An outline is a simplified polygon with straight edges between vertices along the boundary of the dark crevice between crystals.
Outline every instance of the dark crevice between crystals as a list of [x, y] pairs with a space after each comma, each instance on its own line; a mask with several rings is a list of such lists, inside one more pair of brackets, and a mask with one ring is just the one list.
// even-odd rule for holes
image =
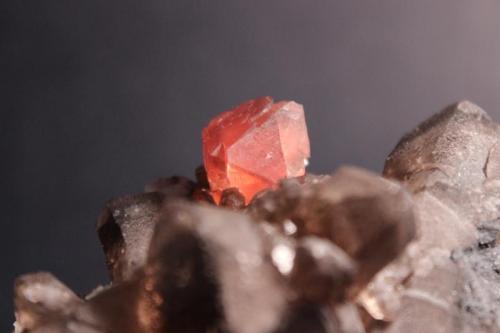
[[157, 250], [155, 256], [155, 262], [150, 266], [154, 269], [155, 283], [155, 291], [159, 293], [164, 301], [159, 310], [163, 319], [163, 326], [165, 331], [172, 332], [198, 333], [213, 330], [221, 324], [223, 318], [221, 304], [218, 298], [219, 288], [215, 280], [212, 263], [202, 246], [203, 242], [190, 231], [179, 227], [173, 227], [170, 231], [169, 239], [164, 246]]
[[109, 210], [105, 210], [100, 218], [103, 221], [108, 221], [99, 226], [97, 232], [106, 257], [106, 264], [112, 280], [122, 280], [122, 271], [119, 265], [119, 259], [123, 254], [126, 251], [124, 239], [119, 225], [117, 224]]
[[273, 333], [334, 333], [328, 328], [334, 323], [328, 323], [329, 318], [325, 318], [318, 304], [305, 302], [307, 303], [298, 303], [293, 305], [285, 317], [285, 319], [281, 327]]
[[145, 260], [147, 248], [142, 247], [143, 242], [148, 244], [158, 217], [160, 208], [165, 198], [165, 194], [155, 192], [130, 195], [107, 202], [97, 222], [97, 232], [106, 256], [106, 261], [112, 282], [118, 282], [130, 278], [132, 274], [142, 266]]

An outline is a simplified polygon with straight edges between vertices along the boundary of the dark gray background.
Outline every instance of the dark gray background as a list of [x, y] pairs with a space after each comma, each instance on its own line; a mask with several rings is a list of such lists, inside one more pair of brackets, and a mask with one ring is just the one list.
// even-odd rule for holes
[[305, 105], [312, 146], [311, 171], [328, 173], [340, 164], [349, 163], [380, 171], [386, 156], [402, 134], [445, 105], [466, 97], [474, 101], [500, 120], [500, 2], [495, 0], [342, 1], [290, 0], [277, 1], [155, 0], [141, 1], [63, 0], [1, 0], [0, 5], [0, 147], [1, 151], [0, 198], [0, 329], [7, 332], [12, 322], [11, 285], [16, 275], [37, 270], [50, 270], [75, 290], [82, 293], [107, 280], [103, 259], [94, 229], [95, 220], [103, 204], [108, 198], [141, 190], [144, 183], [158, 176], [176, 174], [189, 175], [200, 162], [200, 130], [212, 116], [249, 98], [269, 94], [279, 99], [295, 99]]

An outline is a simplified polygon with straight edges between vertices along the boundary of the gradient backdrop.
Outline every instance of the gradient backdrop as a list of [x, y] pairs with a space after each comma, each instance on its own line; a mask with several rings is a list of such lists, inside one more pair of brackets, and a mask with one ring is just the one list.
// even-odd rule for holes
[[304, 104], [312, 143], [311, 171], [329, 172], [341, 164], [349, 163], [380, 171], [387, 155], [402, 135], [434, 112], [455, 101], [466, 98], [475, 101], [500, 121], [500, 2], [495, 0], [344, 1], [154, 0], [79, 0], [1, 0], [0, 5], [0, 282], [0, 331], [8, 332], [12, 324], [11, 287], [16, 275], [37, 270], [49, 270], [78, 292], [84, 293], [107, 280], [103, 257], [94, 229], [95, 221], [104, 202], [109, 198], [141, 190], [144, 183], [156, 177], [177, 174], [190, 176], [201, 160], [200, 130], [214, 115], [247, 99], [266, 94], [282, 99], [293, 99]]

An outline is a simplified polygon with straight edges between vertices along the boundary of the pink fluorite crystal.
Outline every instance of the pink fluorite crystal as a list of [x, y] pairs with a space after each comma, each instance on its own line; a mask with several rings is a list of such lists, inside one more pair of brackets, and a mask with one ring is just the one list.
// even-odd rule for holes
[[310, 154], [309, 140], [302, 105], [292, 101], [283, 101], [276, 103], [269, 97], [262, 97], [244, 103], [229, 111], [224, 112], [212, 120], [203, 131], [203, 148], [204, 162], [211, 189], [217, 201], [222, 191], [228, 188], [237, 188], [244, 196], [247, 202], [258, 192], [264, 189], [273, 187], [283, 178], [303, 176], [305, 172], [305, 167]]

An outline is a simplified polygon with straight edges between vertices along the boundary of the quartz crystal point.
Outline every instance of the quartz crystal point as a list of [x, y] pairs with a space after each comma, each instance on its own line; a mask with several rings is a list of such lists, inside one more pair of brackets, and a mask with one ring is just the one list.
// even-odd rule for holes
[[213, 202], [212, 197], [202, 185], [182, 176], [173, 176], [164, 178], [159, 178], [145, 186], [146, 193], [131, 195], [110, 200], [105, 206], [97, 222], [97, 231], [105, 253], [108, 268], [113, 282], [117, 282], [128, 279], [145, 263], [151, 237], [160, 213], [160, 208], [164, 202], [180, 199], [195, 201]]
[[500, 317], [498, 311], [500, 307], [500, 280], [497, 267], [498, 249], [495, 244], [500, 226], [500, 188], [498, 144], [500, 137], [499, 126], [479, 107], [469, 102], [461, 102], [447, 108], [429, 119], [401, 140], [388, 158], [384, 170], [386, 176], [404, 181], [413, 192], [417, 218], [417, 237], [399, 259], [379, 272], [359, 299], [373, 318], [390, 321], [387, 332], [500, 332]]
[[364, 170], [352, 167], [343, 167], [329, 177], [315, 177], [309, 176], [302, 182], [298, 180], [285, 180], [277, 190], [265, 192], [256, 197], [248, 207], [248, 213], [255, 217], [281, 226], [283, 232], [288, 233], [291, 229], [293, 235], [299, 238], [306, 236], [315, 236], [329, 240], [338, 246], [349, 256], [355, 260], [358, 270], [350, 293], [355, 294], [362, 286], [366, 285], [374, 274], [399, 255], [414, 235], [414, 220], [413, 201], [410, 194], [399, 184]]
[[498, 140], [498, 127], [482, 109], [470, 102], [465, 101], [451, 106], [436, 114], [424, 122], [411, 132], [403, 137], [387, 159], [384, 169], [384, 174], [388, 177], [407, 181], [415, 186], [420, 178], [427, 185], [432, 181], [437, 181], [460, 187], [481, 184], [486, 178], [488, 170], [495, 172], [494, 161], [488, 163], [490, 152], [496, 153], [495, 146]]
[[106, 260], [111, 279], [115, 282], [123, 281], [130, 278], [145, 262], [150, 240], [160, 212], [160, 208], [163, 198], [161, 194], [156, 192], [146, 193], [124, 197], [112, 200], [107, 203], [98, 220], [97, 227], [97, 231], [106, 256]]
[[264, 189], [273, 187], [283, 178], [302, 176], [305, 172], [305, 167], [310, 156], [309, 140], [302, 106], [292, 101], [284, 101], [273, 104], [273, 100], [269, 97], [262, 97], [244, 103], [229, 111], [223, 113], [213, 119], [203, 131], [203, 149], [204, 163], [212, 191], [217, 197], [225, 189], [233, 187], [238, 189], [248, 201], [258, 192]]

